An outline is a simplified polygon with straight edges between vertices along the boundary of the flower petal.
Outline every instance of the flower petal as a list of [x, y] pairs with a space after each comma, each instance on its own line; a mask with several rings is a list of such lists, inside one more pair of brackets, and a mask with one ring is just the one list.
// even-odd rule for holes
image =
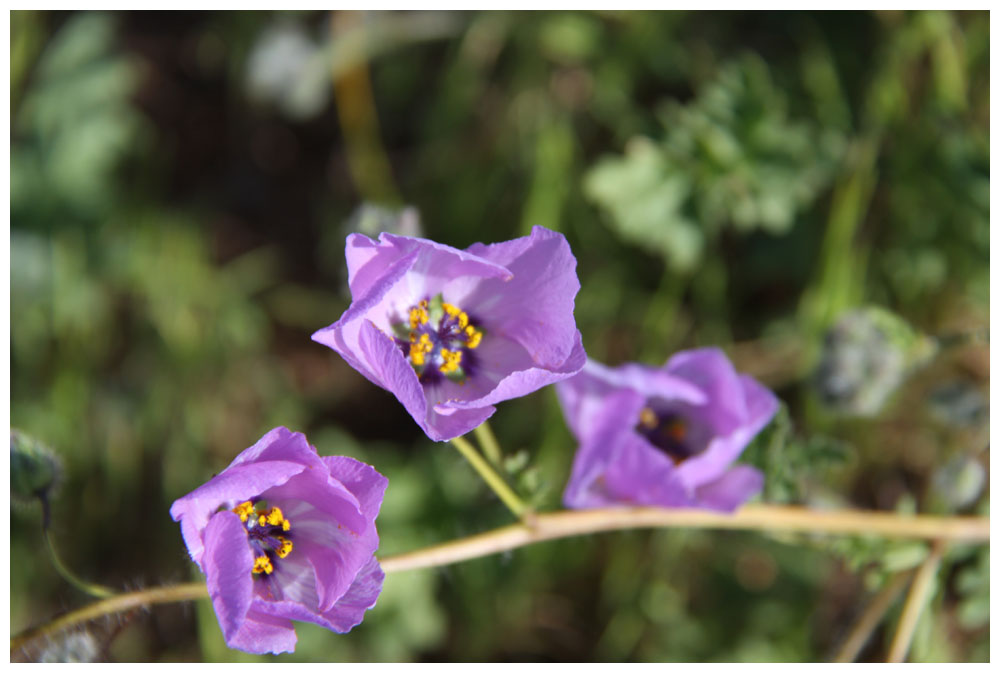
[[346, 593], [336, 602], [332, 608], [322, 614], [332, 630], [342, 633], [347, 632], [362, 621], [365, 611], [374, 607], [382, 588], [385, 575], [374, 555], [357, 575], [353, 583]]
[[576, 332], [574, 348], [568, 358], [558, 367], [546, 368], [532, 367], [528, 369], [512, 372], [500, 380], [491, 391], [479, 398], [450, 400], [440, 403], [436, 408], [471, 409], [526, 395], [548, 385], [572, 376], [581, 369], [586, 361], [586, 355], [579, 332]]
[[581, 286], [576, 273], [576, 261], [564, 236], [536, 225], [529, 236], [490, 245], [476, 244], [468, 248], [468, 252], [506, 267], [514, 276], [506, 282], [498, 279], [481, 282], [466, 302], [489, 329], [501, 330], [525, 347], [539, 367], [561, 367], [574, 350], [578, 335], [573, 314], [575, 298]]
[[315, 341], [325, 345], [336, 351], [354, 368], [375, 384], [393, 392], [397, 392], [380, 375], [378, 367], [370, 366], [378, 364], [369, 361], [360, 343], [360, 333], [369, 321], [369, 314], [381, 316], [388, 308], [384, 306], [382, 311], [374, 311], [375, 307], [385, 303], [387, 294], [402, 281], [417, 260], [418, 253], [414, 252], [396, 260], [373, 281], [367, 293], [362, 296], [355, 296], [351, 305], [338, 321], [314, 333], [311, 338]]
[[739, 425], [730, 434], [714, 438], [703, 452], [690, 458], [679, 466], [678, 471], [680, 477], [689, 488], [695, 489], [708, 484], [722, 476], [731, 464], [740, 456], [747, 445], [773, 417], [779, 406], [777, 398], [766, 388], [748, 376], [740, 376], [736, 383], [737, 390], [744, 399], [744, 415], [739, 419]]
[[253, 654], [259, 654], [293, 652], [297, 639], [292, 623], [288, 619], [268, 614], [257, 607], [263, 602], [259, 599], [254, 599], [253, 606], [248, 612], [238, 631], [226, 641], [229, 647]]
[[300, 463], [314, 468], [320, 466], [320, 460], [316, 451], [309, 443], [304, 434], [297, 432], [292, 432], [285, 427], [279, 426], [268, 432], [252, 446], [240, 453], [231, 463], [230, 467], [264, 461], [284, 461]]
[[359, 337], [359, 350], [377, 376], [383, 383], [383, 387], [393, 393], [419, 425], [427, 432], [428, 403], [416, 373], [396, 344], [370, 321], [365, 321], [360, 330]]
[[747, 418], [747, 407], [737, 373], [724, 353], [719, 348], [704, 348], [680, 352], [671, 357], [664, 368], [666, 372], [691, 383], [704, 392], [711, 407], [714, 430], [720, 434], [728, 434], [739, 426]]
[[604, 476], [608, 491], [617, 503], [669, 507], [686, 507], [693, 503], [678, 475], [672, 461], [644, 438], [631, 431], [624, 431], [614, 460], [608, 464]]
[[373, 607], [381, 590], [384, 578], [384, 574], [375, 558], [371, 557], [358, 575], [355, 581], [341, 599], [329, 609], [318, 612], [309, 609], [301, 603], [290, 601], [255, 601], [254, 609], [276, 617], [311, 622], [340, 633], [346, 633], [362, 621], [365, 611]]
[[169, 512], [173, 519], [180, 522], [185, 543], [193, 560], [201, 567], [203, 550], [202, 533], [211, 518], [221, 506], [232, 506], [257, 495], [270, 487], [281, 484], [305, 470], [306, 466], [298, 462], [278, 461], [266, 461], [228, 468], [208, 482], [173, 503]]
[[299, 564], [308, 561], [315, 581], [312, 591], [313, 599], [308, 598], [304, 589], [295, 589], [296, 600], [303, 600], [310, 609], [321, 611], [327, 609], [348, 590], [354, 578], [378, 547], [378, 537], [374, 524], [368, 524], [364, 529], [356, 531], [342, 524], [335, 518], [302, 500], [275, 500], [292, 523], [294, 548], [291, 554], [282, 560], [274, 575], [278, 584], [283, 587], [289, 580], [304, 581], [300, 565], [294, 565], [286, 578], [284, 571], [285, 565], [295, 558]]
[[208, 590], [224, 636], [228, 642], [241, 627], [253, 599], [253, 583], [252, 570], [254, 562], [252, 551], [248, 543], [247, 534], [238, 516], [231, 512], [225, 511], [214, 514], [204, 531], [205, 554], [203, 558]]
[[645, 399], [656, 398], [682, 401], [693, 404], [704, 404], [706, 395], [692, 384], [677, 377], [669, 375], [661, 369], [656, 369], [630, 363], [617, 368], [610, 368], [594, 360], [588, 360], [578, 374], [557, 384], [556, 390], [568, 424], [575, 437], [579, 440], [590, 434], [597, 411], [606, 396], [615, 389], [629, 388], [639, 392]]
[[697, 489], [696, 498], [701, 507], [729, 512], [733, 511], [752, 497], [761, 491], [764, 481], [763, 475], [755, 468], [745, 465], [735, 465], [718, 479]]
[[636, 418], [644, 402], [640, 395], [630, 389], [620, 389], [605, 397], [605, 404], [598, 409], [592, 433], [580, 446], [575, 456], [571, 476], [564, 493], [563, 501], [567, 508], [594, 508], [615, 503], [614, 496], [608, 491], [604, 479], [609, 465], [617, 458], [620, 444], [628, 439], [629, 432], [622, 432], [621, 419]]
[[284, 484], [263, 491], [259, 496], [270, 503], [278, 505], [287, 519], [297, 528], [294, 510], [300, 508], [318, 512], [323, 516], [355, 532], [363, 532], [370, 524], [370, 520], [363, 515], [359, 501], [340, 481], [332, 477], [323, 463], [323, 471], [313, 470], [298, 475]]
[[389, 480], [369, 465], [350, 457], [344, 456], [327, 456], [322, 458], [331, 473], [339, 481], [357, 498], [364, 516], [370, 521], [374, 521], [378, 514], [383, 500], [385, 490]]
[[[659, 370], [634, 363], [611, 369], [591, 360], [578, 375], [556, 386], [566, 419], [581, 444], [564, 498], [567, 507], [586, 507], [616, 503], [635, 503], [673, 507], [700, 507], [730, 511], [761, 489], [762, 477], [754, 468], [732, 465], [750, 441], [773, 416], [779, 404], [772, 392], [750, 377], [737, 374], [720, 349], [709, 348], [677, 353]], [[648, 405], [661, 423], [679, 421], [681, 447], [659, 449], [639, 428], [641, 406]], [[622, 391], [629, 391], [634, 397], [630, 407]]]

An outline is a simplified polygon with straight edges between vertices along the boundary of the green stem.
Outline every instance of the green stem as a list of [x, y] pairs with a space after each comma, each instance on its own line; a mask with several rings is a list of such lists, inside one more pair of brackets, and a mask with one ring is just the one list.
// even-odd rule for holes
[[530, 512], [530, 508], [522, 501], [468, 441], [463, 437], [456, 437], [450, 441], [468, 461], [490, 487], [517, 518], [522, 518]]
[[76, 576], [61, 560], [55, 548], [49, 526], [51, 518], [50, 504], [46, 495], [42, 493], [38, 496], [42, 506], [43, 516], [43, 535], [52, 561], [58, 573], [72, 585], [87, 594], [98, 598], [107, 598], [113, 596], [117, 593], [109, 588], [88, 582]]
[[481, 425], [477, 426], [473, 431], [476, 437], [479, 442], [483, 452], [486, 456], [494, 465], [499, 467], [502, 463], [503, 455], [502, 451], [494, 433], [488, 423], [488, 421], [484, 421]]

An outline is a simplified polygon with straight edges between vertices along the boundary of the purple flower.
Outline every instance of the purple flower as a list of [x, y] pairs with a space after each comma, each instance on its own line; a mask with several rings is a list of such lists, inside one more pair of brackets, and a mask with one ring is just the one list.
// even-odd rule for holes
[[393, 393], [430, 438], [441, 442], [469, 432], [493, 414], [495, 403], [527, 394], [578, 372], [587, 360], [573, 316], [574, 298], [580, 287], [575, 271], [576, 261], [563, 235], [535, 226], [530, 236], [491, 245], [475, 244], [464, 251], [423, 239], [381, 233], [377, 242], [357, 233], [348, 237], [346, 253], [352, 304], [336, 323], [316, 332], [311, 338], [337, 351], [347, 362], [374, 383]]
[[364, 612], [374, 605], [385, 577], [374, 555], [379, 541], [374, 522], [388, 481], [371, 467], [351, 458], [339, 456], [320, 457], [303, 435], [278, 426], [240, 454], [224, 471], [171, 505], [171, 517], [179, 522], [190, 555], [206, 576], [208, 591], [228, 647], [256, 654], [293, 652], [296, 638], [291, 619], [311, 622], [343, 634], [362, 621]]
[[779, 406], [774, 394], [750, 377], [738, 374], [721, 350], [708, 348], [677, 353], [661, 369], [631, 363], [613, 369], [590, 360], [578, 375], [556, 386], [567, 422], [580, 444], [563, 500], [568, 508], [590, 508], [621, 504], [700, 508], [733, 511], [762, 488], [763, 476], [754, 468], [744, 465], [732, 465], [752, 438], [767, 424]]

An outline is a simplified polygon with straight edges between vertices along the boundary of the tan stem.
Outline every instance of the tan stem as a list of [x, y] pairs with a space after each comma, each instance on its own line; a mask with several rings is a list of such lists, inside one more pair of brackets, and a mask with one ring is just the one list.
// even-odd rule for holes
[[890, 538], [943, 539], [974, 542], [989, 540], [989, 519], [978, 517], [903, 516], [891, 513], [864, 511], [818, 511], [800, 507], [759, 505], [746, 507], [734, 514], [720, 514], [701, 510], [641, 508], [617, 508], [555, 512], [535, 515], [530, 525], [516, 524], [462, 539], [383, 559], [381, 563], [386, 572], [391, 572], [443, 565], [506, 551], [537, 542], [598, 532], [624, 529], [662, 527], [731, 529], [797, 532], [830, 535], [873, 535]]
[[903, 572], [896, 575], [875, 595], [853, 627], [834, 659], [834, 663], [853, 663], [869, 639], [872, 633], [881, 622], [885, 615], [912, 577], [913, 572]]
[[[989, 519], [984, 517], [903, 516], [890, 513], [862, 511], [815, 511], [800, 507], [755, 505], [745, 507], [735, 514], [717, 514], [699, 510], [644, 508], [619, 508], [556, 512], [537, 515], [528, 523], [521, 523], [438, 545], [379, 559], [385, 573], [445, 565], [509, 550], [541, 541], [612, 530], [658, 527], [733, 529], [797, 532], [831, 535], [877, 535], [882, 537], [932, 539], [972, 542], [989, 541]], [[204, 583], [197, 582], [140, 591], [121, 595], [86, 606], [11, 639], [12, 651], [35, 639], [88, 620], [144, 605], [195, 599], [208, 597]]]
[[96, 602], [57, 618], [46, 624], [23, 633], [11, 639], [11, 652], [40, 637], [53, 634], [68, 627], [106, 615], [152, 604], [174, 602], [204, 598], [208, 596], [204, 581], [143, 590], [126, 594], [120, 594], [104, 600]]
[[918, 621], [930, 595], [933, 579], [939, 567], [946, 546], [943, 541], [937, 540], [933, 546], [930, 553], [919, 568], [908, 593], [894, 638], [891, 644], [887, 661], [891, 663], [901, 663], [906, 659]]

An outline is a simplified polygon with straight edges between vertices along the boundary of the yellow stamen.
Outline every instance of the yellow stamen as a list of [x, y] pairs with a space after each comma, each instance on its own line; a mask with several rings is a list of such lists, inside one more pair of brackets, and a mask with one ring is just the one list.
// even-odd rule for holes
[[271, 509], [267, 515], [267, 523], [273, 526], [280, 525], [284, 520], [283, 514], [281, 510], [276, 506], [271, 508]]
[[468, 339], [466, 345], [468, 348], [473, 349], [477, 348], [482, 338], [482, 332], [474, 329], [471, 325], [466, 330], [466, 334], [468, 335]]
[[286, 531], [286, 532], [290, 530], [290, 521], [286, 519], [281, 522], [282, 531]]
[[[416, 366], [424, 365], [425, 361], [425, 354], [430, 353], [433, 349], [433, 345], [428, 334], [424, 333], [420, 337], [415, 343], [411, 343], [409, 354], [412, 364]], [[415, 334], [411, 334], [411, 341], [414, 340]]]
[[293, 543], [289, 540], [279, 535], [277, 539], [281, 542], [280, 548], [276, 550], [276, 554], [277, 554], [279, 558], [286, 558], [293, 548]]
[[466, 313], [454, 305], [446, 303], [442, 303], [442, 307], [449, 316], [454, 319], [457, 319], [459, 328], [465, 330], [469, 323], [469, 319], [467, 313]]
[[254, 509], [253, 505], [250, 501], [246, 501], [234, 507], [232, 511], [238, 515], [242, 523], [246, 523], [250, 514]]
[[254, 566], [252, 572], [255, 574], [271, 574], [273, 571], [273, 566], [271, 560], [265, 555], [263, 555], [255, 558]]
[[644, 407], [640, 413], [640, 425], [646, 429], [653, 429], [657, 427], [659, 423], [659, 420], [653, 410], [648, 407]]
[[409, 320], [410, 328], [414, 330], [419, 326], [417, 325], [426, 324], [429, 320], [429, 315], [425, 307], [426, 302], [422, 301], [420, 307], [411, 308], [409, 314]]
[[442, 348], [441, 353], [444, 363], [439, 368], [441, 372], [447, 374], [456, 371], [459, 367], [462, 357], [462, 351], [452, 351]]

